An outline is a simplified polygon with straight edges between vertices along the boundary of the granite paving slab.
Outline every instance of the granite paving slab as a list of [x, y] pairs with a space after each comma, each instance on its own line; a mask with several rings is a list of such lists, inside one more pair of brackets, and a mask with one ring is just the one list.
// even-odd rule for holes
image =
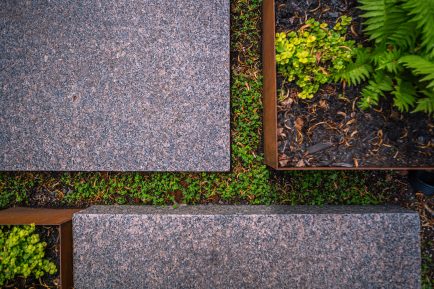
[[74, 276], [75, 288], [284, 288], [420, 288], [420, 269], [419, 218], [417, 213], [397, 207], [373, 206], [316, 207], [256, 206], [188, 206], [177, 208], [158, 208], [146, 206], [95, 206], [75, 214], [73, 218], [74, 260]]
[[114, 0], [65, 0], [47, 1], [1, 0], [0, 8], [0, 170], [101, 171], [228, 171], [230, 167], [230, 110], [229, 23], [230, 19], [229, 0], [158, 0], [136, 1]]

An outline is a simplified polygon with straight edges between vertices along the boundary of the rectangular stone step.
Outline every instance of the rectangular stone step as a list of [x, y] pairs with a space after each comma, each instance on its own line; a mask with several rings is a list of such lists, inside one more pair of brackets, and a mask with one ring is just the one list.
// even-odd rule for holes
[[147, 206], [95, 206], [73, 215], [74, 246], [74, 274], [75, 288], [304, 288], [420, 288], [420, 269], [419, 218], [417, 213], [397, 207], [373, 206], [324, 207], [248, 206], [188, 206], [177, 208], [158, 208]]
[[100, 1], [91, 0], [51, 1], [1, 0], [0, 8], [0, 170], [53, 171], [228, 171], [230, 167], [230, 21], [229, 0], [159, 0], [137, 1], [112, 0]]

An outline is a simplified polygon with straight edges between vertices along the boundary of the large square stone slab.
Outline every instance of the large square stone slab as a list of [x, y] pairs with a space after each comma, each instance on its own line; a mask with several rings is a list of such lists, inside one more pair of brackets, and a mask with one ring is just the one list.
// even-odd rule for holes
[[207, 206], [183, 207], [176, 209], [164, 208], [116, 206], [106, 207], [96, 206], [75, 214], [73, 218], [74, 260], [74, 280], [76, 289], [89, 288], [238, 288], [319, 288], [323, 289], [350, 288], [420, 288], [420, 267], [419, 220], [417, 213], [396, 207], [319, 207]]
[[45, 1], [1, 0], [0, 8], [0, 170], [73, 170], [148, 171], [226, 171], [230, 169], [229, 119], [230, 79], [229, 54], [229, 0], [160, 0], [138, 1], [110, 0]]

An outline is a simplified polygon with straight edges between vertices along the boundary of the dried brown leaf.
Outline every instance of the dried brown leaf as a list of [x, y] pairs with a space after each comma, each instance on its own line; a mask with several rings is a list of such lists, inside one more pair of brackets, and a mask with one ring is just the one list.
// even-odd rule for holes
[[294, 126], [297, 130], [301, 130], [303, 128], [304, 124], [304, 120], [302, 118], [298, 117], [295, 122], [294, 125]]
[[319, 101], [319, 104], [320, 108], [325, 109], [327, 109], [329, 106], [328, 102], [325, 100], [323, 99]]
[[305, 163], [303, 159], [302, 159], [298, 161], [296, 165], [296, 167], [305, 167]]
[[337, 114], [343, 116], [344, 118], [348, 115], [344, 112], [340, 111], [338, 112], [337, 113]]
[[356, 122], [356, 119], [352, 119], [348, 121], [345, 125], [348, 126]]

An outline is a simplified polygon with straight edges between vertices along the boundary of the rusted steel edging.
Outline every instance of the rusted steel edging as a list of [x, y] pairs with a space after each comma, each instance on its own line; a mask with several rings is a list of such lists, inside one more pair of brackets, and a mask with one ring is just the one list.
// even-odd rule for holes
[[276, 72], [275, 49], [275, 8], [274, 0], [263, 0], [263, 30], [262, 34], [263, 72], [264, 76], [263, 97], [263, 102], [264, 110], [263, 114], [264, 136], [264, 142], [265, 160], [266, 164], [278, 170], [277, 134], [277, 109]]

